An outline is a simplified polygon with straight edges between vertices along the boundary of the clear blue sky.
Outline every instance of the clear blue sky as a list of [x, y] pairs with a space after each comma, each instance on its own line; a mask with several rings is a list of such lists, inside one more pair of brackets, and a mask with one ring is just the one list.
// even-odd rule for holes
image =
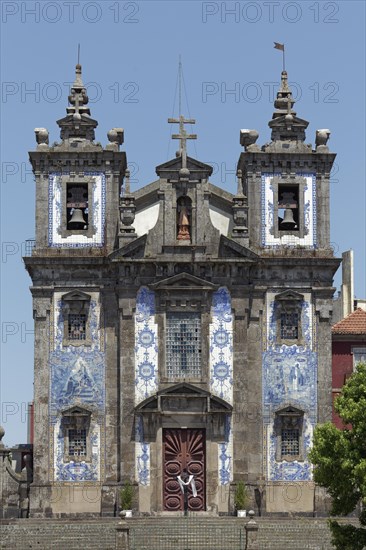
[[65, 115], [69, 83], [73, 81], [78, 45], [80, 41], [84, 83], [88, 84], [92, 116], [99, 121], [95, 139], [105, 144], [107, 131], [114, 126], [126, 129], [124, 146], [131, 168], [134, 189], [155, 180], [155, 166], [174, 156], [177, 144], [170, 141], [171, 126], [166, 121], [173, 113], [179, 53], [182, 58], [189, 110], [184, 102], [184, 113], [196, 118], [197, 143], [189, 145], [189, 154], [205, 162], [214, 163], [213, 183], [235, 193], [235, 168], [241, 149], [239, 142], [239, 128], [256, 128], [260, 134], [258, 144], [271, 140], [268, 124], [273, 112], [273, 89], [277, 91], [282, 65], [282, 53], [273, 48], [274, 41], [286, 44], [286, 66], [297, 102], [295, 108], [299, 116], [308, 120], [307, 142], [314, 142], [316, 128], [331, 129], [330, 149], [338, 154], [331, 186], [331, 239], [337, 254], [353, 247], [355, 255], [355, 291], [357, 298], [366, 297], [365, 278], [365, 1], [287, 2], [114, 1], [3, 1], [1, 5], [2, 31], [1, 66], [2, 87], [1, 184], [1, 233], [2, 255], [1, 308], [2, 346], [1, 369], [2, 423], [6, 429], [5, 444], [26, 441], [26, 403], [33, 398], [33, 329], [30, 281], [21, 260], [25, 240], [34, 237], [34, 212], [35, 192], [27, 151], [35, 148], [34, 127], [47, 127], [51, 143], [60, 138], [56, 120]]

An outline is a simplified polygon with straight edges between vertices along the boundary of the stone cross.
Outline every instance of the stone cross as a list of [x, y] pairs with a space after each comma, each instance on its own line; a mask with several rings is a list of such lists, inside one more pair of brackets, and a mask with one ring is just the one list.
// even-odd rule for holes
[[184, 124], [195, 124], [195, 119], [185, 119], [183, 115], [180, 115], [179, 118], [180, 119], [168, 118], [168, 123], [175, 123], [179, 124], [179, 134], [173, 134], [172, 139], [180, 139], [180, 154], [182, 158], [182, 168], [187, 168], [187, 148], [186, 143], [187, 139], [197, 139], [197, 134], [187, 134], [185, 129]]

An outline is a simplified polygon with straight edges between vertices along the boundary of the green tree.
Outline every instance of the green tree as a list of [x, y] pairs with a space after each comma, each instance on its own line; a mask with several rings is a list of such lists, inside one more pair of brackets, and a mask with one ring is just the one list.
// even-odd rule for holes
[[315, 427], [313, 447], [310, 453], [310, 459], [315, 466], [314, 478], [317, 483], [327, 489], [332, 498], [332, 508], [330, 513], [334, 516], [347, 515], [354, 511], [358, 503], [361, 502], [361, 510], [359, 516], [361, 527], [356, 527], [349, 524], [340, 524], [334, 520], [330, 522], [332, 537], [332, 544], [339, 550], [361, 550], [366, 547], [366, 482], [366, 364], [359, 364], [355, 372], [349, 379], [343, 388], [340, 396], [336, 399], [335, 408], [346, 427], [344, 430], [339, 430], [331, 422]]

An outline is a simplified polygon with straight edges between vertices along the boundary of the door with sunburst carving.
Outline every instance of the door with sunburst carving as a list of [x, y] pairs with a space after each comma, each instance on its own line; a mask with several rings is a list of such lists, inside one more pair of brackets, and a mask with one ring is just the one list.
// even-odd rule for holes
[[163, 502], [164, 510], [169, 511], [183, 511], [184, 507], [184, 498], [177, 477], [182, 474], [183, 470], [187, 471], [189, 475], [193, 475], [197, 492], [197, 496], [193, 495], [191, 485], [188, 489], [188, 509], [192, 511], [201, 511], [205, 510], [205, 430], [201, 429], [163, 429]]

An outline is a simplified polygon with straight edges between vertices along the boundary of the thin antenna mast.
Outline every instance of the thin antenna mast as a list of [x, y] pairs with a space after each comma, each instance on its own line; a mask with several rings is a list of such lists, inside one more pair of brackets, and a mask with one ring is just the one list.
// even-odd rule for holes
[[182, 103], [181, 105], [182, 99], [182, 70], [181, 53], [179, 56], [178, 79], [179, 81], [178, 87], [179, 85], [179, 113], [178, 111], [179, 116], [182, 115]]

